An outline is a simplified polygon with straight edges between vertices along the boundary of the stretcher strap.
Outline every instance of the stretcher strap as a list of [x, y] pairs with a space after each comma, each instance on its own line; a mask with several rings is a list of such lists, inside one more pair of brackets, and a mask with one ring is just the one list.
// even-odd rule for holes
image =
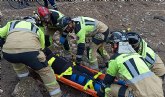
[[99, 72], [92, 78], [96, 79], [103, 73]]
[[90, 89], [94, 90], [93, 81], [94, 80], [89, 80], [84, 87], [84, 90], [87, 90], [89, 85]]
[[55, 55], [59, 57], [61, 55], [57, 54]]
[[69, 67], [69, 68], [58, 76], [59, 78], [65, 75], [72, 75], [72, 67]]
[[73, 62], [73, 66], [76, 66], [76, 64], [77, 63]]
[[52, 57], [48, 62], [48, 65], [51, 66], [52, 66], [52, 65], [56, 58]]

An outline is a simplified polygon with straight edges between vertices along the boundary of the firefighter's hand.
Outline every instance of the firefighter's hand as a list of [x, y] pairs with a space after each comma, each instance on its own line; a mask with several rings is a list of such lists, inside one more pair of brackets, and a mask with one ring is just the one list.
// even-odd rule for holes
[[77, 58], [76, 56], [76, 65], [80, 65], [82, 60], [82, 58]]

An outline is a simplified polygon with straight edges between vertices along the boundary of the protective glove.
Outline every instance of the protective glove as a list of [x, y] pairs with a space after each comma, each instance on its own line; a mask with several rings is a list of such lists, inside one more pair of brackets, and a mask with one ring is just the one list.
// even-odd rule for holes
[[80, 58], [76, 57], [76, 65], [80, 65], [82, 60], [82, 58]]
[[116, 80], [116, 82], [117, 84], [125, 86], [126, 85], [125, 81], [121, 80]]
[[105, 65], [102, 65], [98, 67], [101, 69], [109, 68], [108, 67], [108, 62], [106, 62]]
[[47, 47], [42, 50], [44, 53], [46, 57], [46, 60], [51, 53], [52, 55], [52, 51], [48, 48]]

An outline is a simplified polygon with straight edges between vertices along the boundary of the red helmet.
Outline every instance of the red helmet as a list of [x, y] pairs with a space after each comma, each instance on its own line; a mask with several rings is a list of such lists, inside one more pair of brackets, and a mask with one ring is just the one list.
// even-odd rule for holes
[[50, 15], [50, 10], [49, 12], [48, 8], [44, 7], [38, 7], [38, 9], [37, 10], [40, 17], [44, 17], [48, 15], [49, 13]]

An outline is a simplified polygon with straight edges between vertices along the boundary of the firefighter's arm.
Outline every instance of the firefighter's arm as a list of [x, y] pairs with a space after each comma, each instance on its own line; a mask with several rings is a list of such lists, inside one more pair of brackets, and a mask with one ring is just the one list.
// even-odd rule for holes
[[8, 30], [10, 26], [10, 22], [8, 22], [4, 27], [0, 28], [0, 36], [1, 38], [5, 38], [7, 35]]
[[103, 87], [100, 88], [97, 93], [99, 97], [104, 97], [106, 94], [107, 96], [107, 94], [110, 90], [110, 85], [114, 82], [116, 74], [117, 74], [117, 69], [116, 65], [117, 67], [115, 60], [111, 60], [109, 63], [108, 69], [107, 70], [107, 74], [106, 74], [104, 79], [103, 82]]
[[42, 30], [41, 31], [45, 32], [45, 27], [44, 26], [40, 26], [38, 27]]
[[85, 33], [78, 36], [79, 38], [79, 40], [77, 42], [78, 45], [77, 50], [76, 60], [77, 64], [80, 64], [81, 60], [82, 62], [82, 58], [85, 48], [85, 34]]
[[114, 81], [115, 77], [117, 74], [118, 70], [117, 65], [115, 60], [110, 60], [108, 66], [106, 73], [107, 73], [105, 77], [103, 83], [107, 86], [105, 87], [109, 87]]
[[7, 35], [8, 30], [10, 26], [10, 22], [9, 22], [2, 28], [0, 28], [0, 47], [2, 47], [5, 42], [5, 39]]
[[38, 32], [36, 33], [39, 33], [39, 38], [42, 50], [45, 48], [45, 36], [43, 31], [39, 28]]

